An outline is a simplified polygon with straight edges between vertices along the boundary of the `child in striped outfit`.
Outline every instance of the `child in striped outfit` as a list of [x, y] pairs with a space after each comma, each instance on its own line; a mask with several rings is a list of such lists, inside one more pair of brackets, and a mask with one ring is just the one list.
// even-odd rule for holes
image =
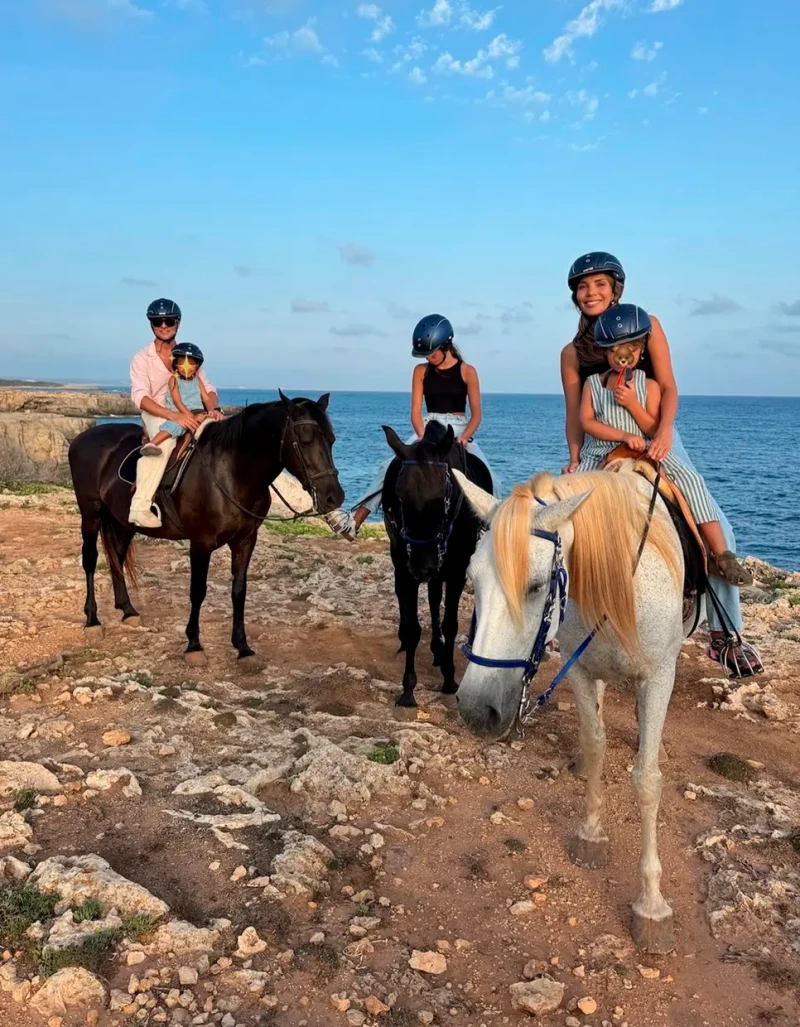
[[[603, 466], [609, 453], [622, 444], [634, 451], [644, 453], [659, 424], [661, 396], [660, 386], [636, 366], [641, 357], [650, 329], [650, 319], [644, 310], [628, 303], [611, 309], [598, 320], [595, 336], [597, 343], [605, 349], [610, 367], [606, 373], [590, 375], [584, 386], [581, 403], [581, 426], [587, 437], [581, 451], [578, 472], [595, 470]], [[752, 583], [752, 575], [727, 548], [720, 521], [720, 512], [702, 477], [693, 466], [686, 464], [671, 451], [661, 463], [661, 472], [680, 489], [710, 551], [716, 572], [732, 585], [739, 586]]]

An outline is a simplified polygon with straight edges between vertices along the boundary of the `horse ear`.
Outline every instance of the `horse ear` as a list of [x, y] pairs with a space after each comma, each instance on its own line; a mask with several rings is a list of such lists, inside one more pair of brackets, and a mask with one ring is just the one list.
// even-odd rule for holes
[[455, 442], [455, 434], [452, 425], [448, 425], [445, 435], [440, 442], [435, 445], [435, 452], [438, 457], [443, 458], [449, 454]]
[[396, 433], [394, 429], [389, 426], [382, 426], [388, 444], [398, 458], [404, 460], [410, 458], [410, 447], [405, 444]]
[[469, 480], [461, 471], [454, 469], [453, 473], [457, 482], [475, 513], [484, 524], [489, 524], [499, 504], [499, 500]]
[[287, 411], [291, 411], [293, 407], [293, 401], [283, 393], [280, 387], [278, 390], [280, 399]]
[[322, 411], [325, 412], [328, 408], [330, 397], [330, 393], [326, 393], [319, 398], [317, 402]]
[[584, 492], [544, 507], [534, 504], [533, 521], [535, 527], [550, 531], [558, 531], [567, 521], [571, 519], [577, 510], [591, 494], [592, 488]]

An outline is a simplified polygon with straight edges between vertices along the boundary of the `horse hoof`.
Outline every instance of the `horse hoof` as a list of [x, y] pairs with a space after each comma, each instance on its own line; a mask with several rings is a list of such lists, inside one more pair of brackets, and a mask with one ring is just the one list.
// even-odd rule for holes
[[189, 666], [200, 667], [205, 666], [208, 662], [205, 653], [201, 650], [185, 652], [184, 657], [185, 661]]
[[676, 948], [673, 917], [672, 913], [658, 919], [644, 916], [633, 910], [632, 935], [637, 946], [641, 951], [651, 954], [668, 954]]
[[594, 840], [585, 839], [579, 834], [575, 834], [568, 844], [568, 854], [572, 862], [580, 866], [591, 869], [599, 869], [604, 867], [608, 864], [610, 846], [608, 837]]
[[122, 625], [126, 627], [138, 628], [141, 627], [141, 619], [140, 615], [136, 614], [127, 617], [122, 619]]
[[446, 696], [452, 696], [456, 695], [459, 689], [459, 684], [456, 682], [444, 683], [442, 690], [442, 694]]
[[105, 631], [102, 625], [98, 624], [84, 627], [84, 638], [91, 641], [100, 640], [104, 638]]
[[417, 705], [413, 695], [409, 696], [402, 694], [396, 698], [395, 703], [396, 706], [404, 708], [415, 708]]
[[260, 669], [260, 663], [255, 653], [253, 653], [237, 658], [237, 666], [244, 674], [250, 674], [254, 673]]

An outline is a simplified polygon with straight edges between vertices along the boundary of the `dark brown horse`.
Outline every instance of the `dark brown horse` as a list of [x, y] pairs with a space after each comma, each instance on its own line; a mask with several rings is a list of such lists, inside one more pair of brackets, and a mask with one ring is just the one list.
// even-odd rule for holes
[[322, 515], [340, 506], [344, 498], [332, 456], [334, 433], [327, 415], [328, 393], [316, 401], [303, 398], [290, 400], [281, 393], [279, 402], [252, 405], [226, 420], [208, 425], [201, 435], [161, 529], [141, 529], [128, 522], [132, 487], [119, 476], [120, 467], [126, 460], [126, 474], [132, 476], [142, 437], [142, 428], [132, 423], [106, 424], [89, 429], [74, 440], [69, 449], [69, 463], [81, 518], [83, 566], [87, 583], [85, 630], [101, 632], [94, 587], [100, 533], [112, 575], [116, 609], [122, 610], [122, 623], [139, 624], [139, 616], [129, 597], [124, 570], [130, 563], [130, 546], [136, 532], [158, 538], [190, 541], [191, 584], [190, 589], [191, 612], [187, 626], [187, 661], [205, 663], [199, 630], [200, 609], [206, 595], [208, 570], [212, 552], [226, 544], [231, 549], [233, 624], [232, 643], [241, 659], [255, 655], [247, 643], [244, 621], [247, 572], [259, 529], [271, 506], [270, 486], [284, 468], [294, 475], [313, 499], [316, 511]]

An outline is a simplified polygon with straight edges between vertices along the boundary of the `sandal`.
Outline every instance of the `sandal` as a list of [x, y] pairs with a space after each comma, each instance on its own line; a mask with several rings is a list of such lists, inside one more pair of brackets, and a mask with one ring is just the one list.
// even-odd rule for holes
[[753, 581], [753, 574], [743, 565], [732, 551], [726, 550], [722, 554], [709, 556], [710, 571], [735, 587], [751, 585]]
[[748, 678], [764, 672], [764, 667], [756, 648], [738, 637], [723, 638], [717, 639], [711, 638], [705, 656], [719, 663], [723, 669], [727, 671], [730, 677], [734, 679]]

